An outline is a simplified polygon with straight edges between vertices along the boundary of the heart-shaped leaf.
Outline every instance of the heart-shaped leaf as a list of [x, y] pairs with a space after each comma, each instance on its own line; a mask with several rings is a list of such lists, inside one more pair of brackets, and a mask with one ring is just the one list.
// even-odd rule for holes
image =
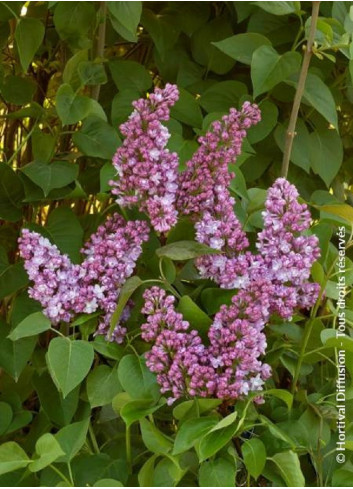
[[69, 338], [55, 338], [50, 342], [46, 358], [47, 363], [50, 374], [56, 386], [62, 393], [64, 398], [85, 378], [89, 371], [93, 362], [94, 354], [93, 346], [86, 341], [80, 340], [71, 341]]

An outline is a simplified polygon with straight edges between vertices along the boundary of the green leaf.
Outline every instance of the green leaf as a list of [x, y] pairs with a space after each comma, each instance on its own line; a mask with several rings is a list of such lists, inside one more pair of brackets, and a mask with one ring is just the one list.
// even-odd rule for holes
[[153, 487], [154, 482], [153, 478], [154, 474], [154, 470], [155, 462], [158, 456], [159, 455], [153, 455], [153, 456], [147, 459], [147, 460], [141, 468], [138, 475], [138, 481], [140, 486], [143, 487]]
[[18, 324], [14, 330], [10, 333], [8, 337], [13, 341], [19, 340], [19, 339], [36, 335], [40, 333], [48, 330], [51, 326], [49, 319], [41, 312], [36, 312], [31, 314]]
[[179, 99], [171, 109], [171, 117], [172, 117], [190, 126], [195, 127], [201, 128], [202, 124], [202, 115], [200, 107], [195, 97], [183, 88], [179, 88]]
[[43, 163], [39, 161], [35, 161], [24, 166], [21, 170], [26, 176], [43, 190], [45, 196], [48, 196], [50, 191], [56, 188], [61, 188], [73, 182], [78, 177], [78, 165], [64, 161], [56, 161], [50, 164]]
[[7, 430], [10, 426], [13, 419], [13, 412], [11, 407], [8, 403], [0, 401], [0, 436], [6, 433]]
[[278, 110], [277, 106], [273, 103], [267, 100], [260, 103], [259, 107], [261, 111], [261, 121], [254, 126], [249, 129], [247, 134], [247, 138], [250, 144], [253, 144], [263, 140], [269, 135], [277, 123], [278, 115]]
[[123, 389], [134, 399], [158, 399], [160, 395], [158, 385], [155, 377], [146, 366], [144, 359], [135, 355], [126, 355], [121, 360], [118, 367], [118, 376]]
[[258, 438], [252, 438], [249, 440], [247, 440], [243, 443], [242, 448], [243, 459], [247, 470], [252, 477], [256, 479], [260, 476], [265, 466], [266, 460], [266, 450], [264, 445], [262, 441]]
[[[134, 61], [124, 60], [111, 60], [109, 66], [114, 82], [120, 91], [127, 90], [142, 93], [149, 89], [153, 84], [151, 76], [144, 66]], [[132, 106], [130, 106], [130, 112], [132, 112]]]
[[229, 18], [225, 16], [218, 16], [209, 22], [204, 24], [194, 32], [191, 38], [191, 45], [192, 55], [195, 61], [205, 67], [219, 75], [223, 75], [232, 69], [235, 62], [231, 57], [219, 51], [215, 45], [216, 42], [221, 41], [233, 35], [233, 30]]
[[230, 306], [232, 297], [236, 294], [236, 290], [227, 290], [212, 288], [207, 288], [202, 291], [201, 296], [201, 303], [204, 308], [209, 315], [212, 315], [219, 311], [220, 306], [224, 304]]
[[93, 484], [93, 487], [124, 487], [123, 483], [115, 479], [112, 479], [109, 478], [105, 479], [101, 479]]
[[333, 472], [332, 479], [332, 487], [351, 487], [352, 485], [353, 471], [351, 467], [352, 466], [346, 465], [344, 466], [346, 467], [337, 469]]
[[120, 360], [124, 354], [124, 349], [125, 347], [114, 342], [107, 341], [103, 335], [97, 335], [92, 343], [95, 350], [100, 354], [110, 359], [116, 360]]
[[78, 74], [83, 85], [96, 85], [105, 84], [107, 81], [107, 76], [103, 64], [91, 61], [81, 61], [77, 67]]
[[36, 337], [24, 338], [17, 341], [10, 341], [7, 337], [11, 329], [5, 324], [0, 321], [0, 365], [16, 382], [30, 358], [35, 347], [37, 338]]
[[199, 456], [200, 462], [212, 456], [220, 450], [223, 446], [227, 444], [233, 436], [237, 429], [237, 425], [235, 424], [235, 420], [237, 416], [238, 412], [234, 412], [227, 416], [220, 421], [201, 439], [199, 447]]
[[[308, 73], [303, 96], [303, 101], [311, 106], [316, 110], [330, 123], [337, 129], [338, 127], [336, 104], [332, 94], [330, 90], [320, 77], [312, 73]], [[292, 77], [291, 80], [286, 80], [286, 83], [295, 87], [297, 86], [297, 77]]]
[[1, 219], [13, 222], [17, 221], [22, 218], [21, 204], [24, 197], [23, 185], [20, 179], [10, 166], [4, 163], [0, 163], [0, 219]]
[[45, 29], [43, 23], [39, 19], [26, 17], [22, 17], [17, 24], [15, 32], [15, 39], [23, 71], [27, 71], [27, 69], [39, 47], [41, 46], [44, 37]]
[[76, 422], [62, 428], [55, 436], [56, 439], [64, 453], [64, 455], [57, 461], [60, 462], [69, 463], [75, 456], [80, 450], [85, 443], [90, 420], [91, 419], [87, 418], [82, 421]]
[[69, 84], [64, 84], [59, 87], [56, 96], [56, 109], [59, 116], [61, 120], [63, 125], [74, 124], [88, 116], [90, 109], [90, 101], [89, 97], [78, 95], [76, 95], [72, 88]]
[[26, 467], [30, 461], [27, 455], [21, 447], [15, 442], [11, 441], [1, 444], [0, 446], [0, 475], [20, 469]]
[[272, 436], [287, 443], [290, 447], [294, 449], [296, 445], [293, 439], [290, 437], [281, 429], [275, 424], [270, 421], [269, 419], [264, 416], [260, 415], [260, 419], [268, 428]]
[[348, 351], [353, 353], [353, 338], [342, 334], [338, 335], [337, 330], [331, 329], [326, 329], [322, 330], [320, 335], [323, 345], [328, 347], [339, 348], [337, 349]]
[[23, 262], [18, 262], [12, 265], [8, 264], [0, 264], [0, 300], [7, 296], [17, 291], [21, 288], [26, 286], [29, 281], [28, 276], [23, 266]]
[[284, 389], [271, 389], [264, 391], [264, 393], [265, 397], [267, 395], [276, 397], [280, 399], [285, 402], [289, 410], [290, 409], [291, 409], [293, 402], [293, 395], [288, 391]]
[[206, 416], [208, 417], [195, 418], [187, 420], [183, 423], [177, 432], [174, 444], [173, 455], [176, 455], [184, 452], [188, 450], [195, 445], [196, 442], [204, 435], [210, 431], [213, 427], [217, 425], [218, 419], [216, 416]]
[[51, 133], [47, 133], [40, 130], [34, 130], [34, 131], [31, 137], [32, 143], [32, 148], [33, 156], [34, 160], [42, 163], [46, 163], [50, 162], [53, 157], [55, 150], [56, 139]]
[[209, 113], [216, 112], [228, 112], [230, 108], [237, 106], [240, 98], [247, 94], [247, 88], [245, 84], [241, 82], [231, 80], [233, 81], [224, 81], [214, 84], [203, 93], [200, 99], [200, 105]]
[[47, 371], [39, 375], [36, 372], [33, 377], [33, 384], [39, 398], [41, 406], [49, 420], [55, 424], [55, 425], [64, 426], [69, 424], [77, 409], [79, 398], [79, 387], [70, 392], [70, 394], [64, 399], [57, 389], [48, 372]]
[[175, 21], [175, 17], [163, 12], [156, 14], [145, 6], [141, 18], [141, 23], [153, 40], [156, 49], [163, 62], [165, 58], [170, 52], [177, 40], [179, 35], [179, 27]]
[[70, 41], [76, 41], [86, 35], [87, 31], [94, 26], [96, 19], [96, 12], [92, 3], [85, 1], [75, 2], [69, 1], [67, 2], [57, 2], [54, 12], [53, 18], [55, 27], [61, 38], [62, 39]]
[[73, 90], [78, 90], [81, 86], [81, 80], [79, 76], [78, 69], [79, 64], [84, 61], [88, 61], [88, 49], [81, 49], [70, 58], [68, 60], [65, 65], [63, 73], [63, 82], [72, 86]]
[[138, 25], [140, 21], [142, 10], [142, 2], [138, 1], [120, 1], [118, 2], [107, 2], [108, 9], [113, 27], [122, 37], [130, 42], [137, 42], [137, 35], [136, 33]]
[[326, 213], [332, 214], [339, 217], [344, 219], [350, 223], [352, 224], [353, 222], [353, 210], [351, 206], [347, 204], [334, 204], [330, 205], [314, 206], [318, 209]]
[[256, 50], [253, 55], [251, 65], [251, 76], [254, 92], [254, 97], [270, 90], [281, 82], [285, 80], [294, 73], [298, 72], [300, 68], [301, 56], [296, 52], [291, 51], [287, 52], [280, 56], [275, 49], [270, 46], [265, 45]]
[[83, 230], [77, 217], [69, 207], [58, 207], [49, 214], [47, 225], [45, 229], [49, 234], [52, 240], [57, 246], [61, 252], [67, 254], [73, 262], [78, 263], [80, 260], [80, 250], [82, 246]]
[[32, 80], [28, 78], [23, 78], [19, 76], [10, 75], [5, 78], [4, 83], [0, 85], [1, 87], [1, 93], [6, 102], [19, 106], [30, 103], [36, 90], [36, 86]]
[[[287, 15], [292, 13], [296, 13], [300, 8], [300, 2], [290, 1], [255, 1], [251, 3], [256, 5], [267, 12], [272, 14], [281, 16], [282, 15]], [[299, 3], [299, 9], [298, 5]]]
[[116, 394], [121, 391], [121, 386], [118, 377], [117, 368], [112, 368], [107, 365], [99, 365], [92, 371], [90, 373], [87, 379], [87, 396], [92, 408], [105, 405], [111, 403]]
[[199, 485], [202, 487], [235, 487], [235, 483], [236, 467], [235, 462], [232, 462], [224, 458], [216, 458], [216, 459], [207, 461], [202, 463], [199, 470]]
[[36, 472], [41, 470], [57, 460], [60, 456], [65, 455], [60, 445], [54, 436], [50, 433], [46, 433], [38, 439], [36, 443], [35, 450], [37, 457], [33, 459], [33, 460], [29, 466], [29, 470], [32, 472]]
[[158, 453], [162, 454], [170, 452], [172, 445], [171, 441], [153, 424], [149, 421], [145, 419], [141, 419], [140, 422], [141, 433], [143, 442], [147, 449], [154, 453]]
[[183, 316], [184, 320], [188, 321], [190, 323], [191, 327], [196, 329], [202, 336], [207, 337], [207, 335], [209, 328], [212, 323], [212, 319], [210, 319], [208, 315], [188, 296], [183, 296], [180, 300], [177, 309]]
[[94, 358], [94, 351], [91, 344], [82, 340], [70, 340], [62, 337], [52, 339], [49, 345], [48, 351], [46, 355], [46, 359], [49, 371], [52, 378], [57, 387], [62, 393], [64, 398], [78, 385], [79, 385], [86, 376], [90, 369]]
[[127, 279], [120, 291], [117, 305], [115, 310], [111, 317], [110, 324], [110, 329], [108, 334], [110, 337], [119, 321], [122, 313], [128, 301], [132, 295], [143, 282], [138, 276], [134, 276]]
[[133, 108], [131, 103], [140, 97], [140, 93], [135, 89], [124, 89], [114, 96], [112, 103], [111, 112], [111, 120], [114, 127], [118, 126], [124, 122], [132, 112]]
[[218, 251], [211, 248], [203, 244], [197, 242], [191, 241], [180, 241], [171, 243], [156, 250], [157, 257], [167, 257], [173, 260], [178, 261], [182, 261], [192, 259], [202, 255], [209, 254], [218, 253]]
[[301, 470], [299, 459], [298, 455], [289, 449], [288, 451], [277, 453], [269, 459], [275, 463], [278, 472], [281, 476], [285, 482], [288, 487], [305, 487], [305, 479]]
[[121, 142], [115, 129], [110, 125], [97, 116], [90, 116], [85, 120], [81, 129], [73, 135], [73, 140], [77, 147], [86, 155], [110, 160], [113, 156], [117, 148]]
[[101, 167], [100, 172], [100, 192], [110, 192], [111, 188], [110, 184], [109, 186], [109, 181], [114, 179], [115, 177], [116, 179], [116, 170], [112, 164], [111, 162], [107, 162]]
[[173, 415], [176, 419], [181, 420], [198, 417], [202, 414], [213, 410], [223, 402], [219, 399], [203, 398], [199, 398], [197, 399], [185, 401], [177, 405], [173, 410]]
[[[315, 130], [310, 136], [310, 156], [311, 166], [314, 172], [320, 176], [325, 183], [328, 188], [332, 181], [337, 174], [342, 164], [343, 158], [343, 149], [342, 140], [335, 130], [325, 129], [318, 130]], [[322, 164], [323, 161], [329, 161], [331, 164]]]
[[166, 279], [168, 283], [173, 284], [176, 278], [176, 274], [177, 274], [176, 268], [173, 262], [170, 258], [164, 257], [162, 257], [160, 262], [160, 266], [162, 277]]
[[250, 65], [251, 63], [253, 53], [260, 47], [264, 45], [271, 45], [271, 41], [261, 34], [252, 32], [248, 32], [246, 33], [238, 34], [222, 40], [222, 41], [211, 43], [221, 51], [233, 59], [242, 63]]
[[128, 427], [135, 422], [138, 421], [159, 409], [162, 404], [155, 404], [150, 401], [152, 400], [144, 399], [139, 400], [134, 400], [126, 403], [120, 410], [120, 415]]

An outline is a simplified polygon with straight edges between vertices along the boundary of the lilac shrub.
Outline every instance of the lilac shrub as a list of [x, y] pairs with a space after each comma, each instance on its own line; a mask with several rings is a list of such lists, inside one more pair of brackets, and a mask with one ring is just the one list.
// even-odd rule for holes
[[[142, 339], [152, 344], [146, 355], [147, 367], [156, 374], [162, 394], [167, 394], [169, 404], [179, 397], [211, 397], [236, 400], [254, 393], [259, 403], [264, 382], [271, 376], [270, 367], [261, 361], [266, 349], [265, 327], [274, 315], [289, 321], [296, 310], [313, 306], [319, 294], [319, 285], [309, 281], [311, 266], [319, 256], [318, 238], [308, 234], [311, 217], [306, 205], [299, 203], [297, 189], [283, 178], [278, 178], [268, 192], [263, 215], [263, 229], [258, 233], [255, 251], [249, 251], [249, 241], [234, 211], [235, 201], [228, 190], [233, 175], [227, 167], [235, 163], [248, 129], [260, 121], [260, 111], [256, 105], [245, 102], [240, 111], [233, 109], [219, 121], [213, 122], [209, 131], [198, 139], [200, 145], [183, 172], [178, 173], [178, 155], [166, 149], [169, 133], [161, 121], [169, 120], [170, 108], [178, 98], [178, 88], [168, 83], [164, 89], [157, 88], [147, 99], [139, 99], [133, 103], [134, 110], [128, 121], [119, 128], [125, 139], [112, 160], [119, 178], [110, 182], [119, 206], [135, 206], [147, 216], [156, 233], [167, 233], [177, 222], [178, 216], [189, 216], [195, 226], [196, 240], [219, 252], [202, 256], [195, 261], [201, 278], [211, 279], [224, 289], [235, 289], [230, 306], [223, 305], [215, 315], [208, 332], [208, 344], [204, 343], [199, 334], [176, 310], [174, 297], [156, 286], [145, 291], [143, 312], [147, 320], [141, 327]], [[149, 228], [147, 221], [127, 221], [115, 213], [91, 237], [82, 250], [85, 260], [79, 265], [74, 264], [45, 238], [24, 228], [20, 242], [20, 254], [24, 258], [26, 271], [33, 283], [29, 294], [43, 305], [44, 312], [53, 323], [70, 322], [77, 313], [102, 312], [97, 334], [106, 334], [123, 284], [133, 273], [144, 242], [148, 240]], [[119, 343], [123, 341], [126, 331], [122, 324], [116, 324], [112, 338]], [[121, 317], [126, 318], [129, 312], [128, 306]]]

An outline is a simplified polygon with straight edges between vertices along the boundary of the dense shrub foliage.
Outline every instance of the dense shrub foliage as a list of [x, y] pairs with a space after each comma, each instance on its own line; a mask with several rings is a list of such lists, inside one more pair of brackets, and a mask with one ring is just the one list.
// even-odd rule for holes
[[[0, 2], [1, 69], [0, 74], [1, 153], [0, 174], [0, 486], [241, 486], [350, 486], [353, 478], [353, 325], [352, 202], [353, 2], [321, 2], [310, 61], [290, 155], [287, 130], [311, 28], [312, 2]], [[337, 377], [345, 388], [345, 399], [336, 398]], [[281, 171], [283, 154], [290, 156], [288, 176]], [[345, 452], [336, 452], [337, 443], [345, 431]]]

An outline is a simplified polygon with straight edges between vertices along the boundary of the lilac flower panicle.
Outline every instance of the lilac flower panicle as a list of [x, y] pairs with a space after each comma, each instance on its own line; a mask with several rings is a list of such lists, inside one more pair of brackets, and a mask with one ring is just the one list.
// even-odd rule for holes
[[196, 263], [202, 277], [214, 279], [219, 284], [230, 288], [234, 287], [228, 277], [233, 271], [226, 275], [225, 270], [232, 259], [248, 246], [248, 240], [234, 211], [235, 199], [230, 195], [229, 186], [234, 174], [229, 172], [229, 164], [236, 162], [236, 158], [241, 152], [242, 144], [248, 129], [260, 121], [260, 111], [256, 105], [245, 102], [240, 111], [233, 109], [219, 121], [212, 122], [211, 130], [204, 136], [199, 138], [200, 147], [195, 153], [193, 157], [187, 164], [187, 169], [181, 175], [177, 202], [179, 212], [191, 216], [195, 221], [196, 237], [198, 241], [222, 252], [221, 255], [200, 257]]
[[213, 279], [221, 288], [232, 289], [246, 289], [253, 283], [257, 283], [262, 280], [274, 286], [271, 297], [271, 313], [275, 313], [286, 319], [290, 319], [296, 309], [311, 307], [317, 299], [320, 289], [319, 284], [309, 282], [311, 266], [321, 256], [317, 236], [306, 236], [301, 234], [309, 229], [311, 217], [306, 205], [298, 202], [298, 193], [295, 187], [283, 178], [279, 178], [269, 190], [265, 205], [266, 209], [263, 213], [264, 229], [258, 234], [257, 247], [258, 253], [244, 251], [247, 243], [243, 242], [244, 248], [241, 253], [233, 244], [229, 244], [225, 247], [221, 247], [222, 238], [219, 232], [221, 224], [217, 222], [206, 212], [201, 220], [196, 223], [196, 236], [197, 240], [221, 251], [220, 255], [207, 255], [197, 259], [196, 263], [202, 277]]
[[148, 99], [139, 99], [133, 103], [134, 110], [126, 123], [122, 124], [119, 128], [126, 139], [113, 157], [113, 164], [117, 171], [118, 178], [110, 182], [113, 194], [117, 195], [117, 202], [122, 206], [138, 205], [140, 210], [147, 213], [155, 230], [159, 232], [165, 232], [175, 225], [177, 220], [176, 199], [178, 172], [178, 159], [177, 154], [169, 151], [166, 147], [170, 135], [167, 128], [159, 121], [167, 121], [169, 117], [169, 109], [178, 100], [179, 92], [175, 85], [167, 84], [164, 89], [155, 88], [154, 93], [150, 94]]
[[[61, 254], [57, 247], [37, 233], [24, 229], [19, 240], [20, 255], [24, 260], [25, 268], [33, 285], [29, 290], [29, 295], [34, 299], [39, 301], [44, 308], [44, 312], [54, 325], [61, 321], [70, 322], [77, 313], [92, 313], [98, 310], [102, 311], [101, 321], [98, 328], [98, 334], [105, 334], [108, 329], [111, 316], [115, 308], [121, 287], [128, 277], [132, 275], [137, 260], [142, 251], [142, 243], [148, 239], [148, 227], [145, 221], [131, 221], [126, 223], [121, 216], [115, 214], [100, 226], [85, 245], [82, 251], [85, 257], [84, 261], [79, 265], [72, 264], [67, 255]], [[113, 334], [113, 339], [118, 342], [122, 341], [126, 330], [118, 323]], [[124, 311], [122, 320], [127, 319], [129, 308]]]
[[[233, 207], [234, 202], [227, 189], [234, 175], [228, 171], [228, 165], [235, 162], [237, 157], [241, 152], [242, 143], [246, 135], [246, 130], [260, 121], [260, 111], [256, 105], [245, 102], [241, 110], [231, 109], [228, 115], [223, 116], [221, 121], [216, 121], [212, 123], [210, 131], [198, 139], [200, 146], [188, 163], [186, 170], [181, 174], [179, 187], [177, 195], [177, 206], [180, 213], [190, 215], [202, 215], [207, 211], [213, 214], [221, 214], [224, 210], [223, 206], [228, 209], [229, 204]], [[216, 206], [220, 206], [218, 211]]]
[[151, 371], [157, 374], [157, 380], [161, 387], [161, 392], [170, 394], [169, 403], [182, 396], [216, 397], [226, 399], [236, 399], [244, 397], [250, 392], [261, 391], [265, 380], [270, 376], [270, 367], [262, 363], [258, 358], [265, 353], [266, 341], [262, 330], [269, 314], [266, 302], [269, 291], [264, 288], [237, 296], [230, 307], [222, 306], [209, 330], [210, 346], [205, 346], [197, 332], [190, 329], [189, 323], [183, 320], [182, 315], [175, 311], [175, 298], [167, 295], [165, 291], [156, 286], [144, 292], [145, 304], [142, 311], [147, 317], [147, 322], [141, 326], [143, 340], [154, 343], [151, 350], [146, 353], [146, 364]]
[[54, 325], [62, 321], [68, 322], [74, 317], [77, 301], [80, 295], [80, 290], [79, 281], [81, 277], [80, 267], [72, 264], [67, 255], [62, 255], [56, 246], [50, 243], [48, 239], [35, 232], [23, 228], [19, 243], [20, 256], [24, 259], [24, 267], [28, 275], [30, 280], [34, 282], [33, 286], [29, 288], [29, 296], [34, 299], [40, 302], [44, 309], [44, 312]]

